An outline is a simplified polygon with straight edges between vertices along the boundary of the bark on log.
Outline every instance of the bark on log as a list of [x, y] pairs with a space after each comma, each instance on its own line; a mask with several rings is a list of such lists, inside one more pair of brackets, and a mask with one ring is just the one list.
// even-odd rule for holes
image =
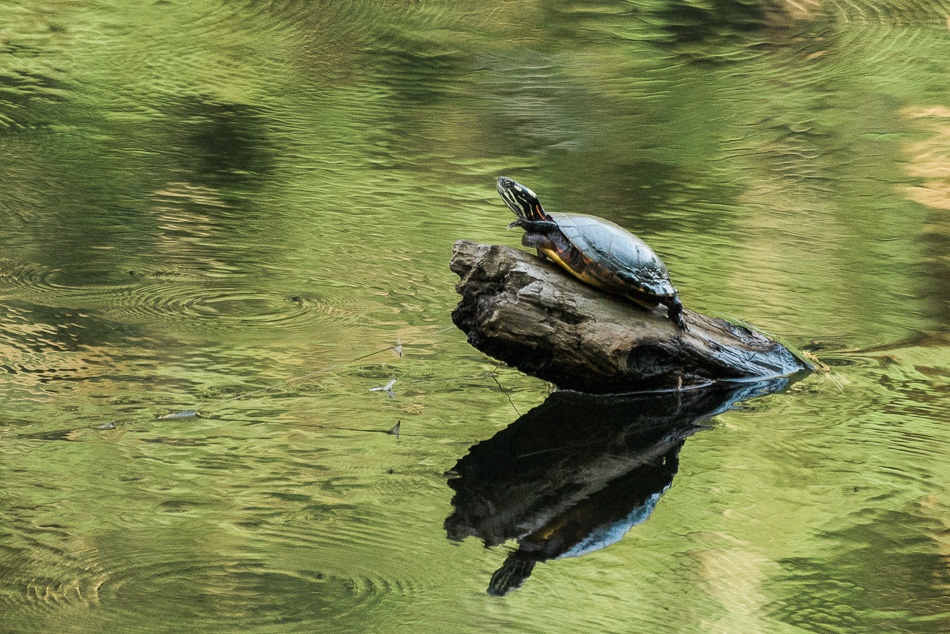
[[468, 341], [479, 350], [522, 371], [567, 389], [591, 393], [620, 393], [648, 390], [688, 388], [719, 382], [765, 379], [814, 369], [782, 345], [753, 330], [689, 310], [683, 312], [689, 330], [678, 329], [667, 317], [665, 307], [648, 310], [623, 299], [609, 296], [577, 280], [546, 260], [510, 247], [459, 240], [455, 245], [450, 268], [462, 278], [455, 288], [463, 297], [452, 315], [453, 321], [468, 337]]

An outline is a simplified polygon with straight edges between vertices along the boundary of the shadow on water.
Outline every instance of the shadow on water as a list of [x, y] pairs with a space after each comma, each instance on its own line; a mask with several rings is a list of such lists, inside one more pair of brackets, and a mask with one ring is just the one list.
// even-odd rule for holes
[[647, 520], [677, 474], [679, 452], [688, 436], [705, 429], [703, 422], [736, 406], [740, 401], [785, 389], [789, 377], [730, 389], [716, 389], [606, 397], [559, 391], [490, 439], [476, 444], [448, 473], [454, 511], [444, 522], [448, 538], [457, 542], [474, 535], [490, 547], [514, 538], [519, 545], [492, 576], [487, 593], [504, 596], [523, 585], [537, 563], [559, 558], [583, 556], [618, 542], [631, 528]]

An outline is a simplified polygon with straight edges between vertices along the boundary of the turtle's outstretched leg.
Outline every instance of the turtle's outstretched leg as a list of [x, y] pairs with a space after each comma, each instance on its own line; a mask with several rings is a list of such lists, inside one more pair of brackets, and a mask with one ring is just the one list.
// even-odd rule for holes
[[556, 246], [547, 235], [540, 233], [527, 232], [522, 235], [522, 245], [531, 248], [537, 248], [539, 257], [544, 257], [541, 249], [556, 250]]
[[684, 330], [688, 330], [687, 325], [682, 315], [683, 309], [682, 303], [677, 296], [673, 296], [673, 297], [666, 299], [662, 302], [668, 309], [668, 317], [679, 327]]
[[535, 221], [520, 218], [508, 225], [508, 229], [516, 227], [524, 228], [525, 232], [522, 237], [522, 245], [528, 247], [537, 249], [537, 253], [539, 257], [545, 257], [544, 250], [559, 251], [552, 237], [559, 235], [560, 231], [556, 223], [549, 221]]

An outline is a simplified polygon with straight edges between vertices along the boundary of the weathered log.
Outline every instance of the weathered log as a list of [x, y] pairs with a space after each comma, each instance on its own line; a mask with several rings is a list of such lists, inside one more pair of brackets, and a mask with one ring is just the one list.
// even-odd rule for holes
[[720, 382], [763, 379], [814, 369], [786, 347], [753, 330], [689, 310], [683, 311], [688, 330], [680, 329], [667, 318], [665, 306], [649, 310], [624, 299], [609, 296], [577, 280], [553, 264], [534, 255], [510, 247], [459, 240], [455, 245], [450, 268], [462, 278], [455, 288], [463, 297], [452, 315], [453, 321], [467, 336], [473, 347], [526, 373], [551, 382], [560, 388], [592, 393], [621, 393], [647, 390], [688, 388]]

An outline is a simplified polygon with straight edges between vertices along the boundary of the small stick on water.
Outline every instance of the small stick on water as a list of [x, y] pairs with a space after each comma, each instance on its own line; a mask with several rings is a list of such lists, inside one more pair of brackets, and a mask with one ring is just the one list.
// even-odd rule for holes
[[396, 398], [393, 389], [392, 389], [397, 380], [393, 377], [385, 386], [372, 388], [368, 390], [372, 392], [377, 391], [386, 391], [390, 398]]
[[490, 376], [496, 384], [501, 392], [505, 395], [513, 409], [520, 418], [521, 415], [511, 398], [510, 394], [506, 391], [498, 380], [495, 373], [502, 363], [499, 362], [495, 367], [489, 374], [488, 376]]
[[197, 411], [189, 410], [170, 414], [158, 417], [158, 420], [179, 419], [197, 418], [199, 415]]
[[[210, 403], [221, 404], [255, 395], [275, 389], [327, 372], [341, 366], [356, 362], [394, 349], [393, 345], [384, 349], [378, 350], [344, 362], [332, 364], [322, 369], [303, 375], [291, 378], [272, 385], [249, 392], [219, 399], [200, 402], [195, 410], [182, 411], [158, 417], [159, 420], [180, 419], [186, 419], [200, 416], [198, 409]], [[395, 398], [390, 386], [387, 390], [392, 398]], [[401, 357], [401, 341], [398, 341], [397, 346]]]
[[392, 378], [385, 386], [370, 388], [369, 391], [391, 391], [393, 386], [398, 379]]
[[397, 343], [396, 345], [391, 348], [400, 359], [402, 356], [402, 348], [401, 339], [397, 339]]

